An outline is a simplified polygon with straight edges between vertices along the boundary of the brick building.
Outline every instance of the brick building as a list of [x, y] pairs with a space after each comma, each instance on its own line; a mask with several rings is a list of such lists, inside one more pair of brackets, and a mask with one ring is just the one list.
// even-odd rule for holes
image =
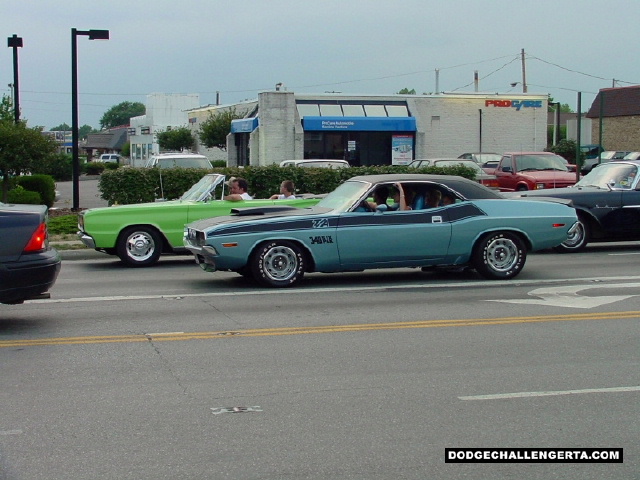
[[606, 150], [625, 151], [640, 151], [640, 86], [629, 86], [631, 87], [611, 88], [601, 89], [595, 99], [586, 115], [591, 121], [592, 134], [591, 138], [593, 143], [597, 144], [600, 140], [600, 126], [602, 122], [602, 139], [601, 143]]

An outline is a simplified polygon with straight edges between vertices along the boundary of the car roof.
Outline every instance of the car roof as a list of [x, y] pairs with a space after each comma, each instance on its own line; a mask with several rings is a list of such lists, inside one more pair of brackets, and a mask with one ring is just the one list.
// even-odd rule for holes
[[504, 155], [549, 155], [560, 156], [557, 154], [552, 152], [538, 151], [520, 151], [516, 152], [505, 152]]
[[201, 154], [189, 153], [164, 153], [162, 154], [157, 154], [152, 156], [151, 158], [175, 158], [192, 157], [205, 158], [207, 157]]
[[448, 175], [422, 174], [401, 173], [397, 174], [385, 174], [356, 176], [347, 181], [357, 181], [366, 182], [374, 184], [383, 183], [410, 182], [430, 182], [443, 184], [455, 191], [470, 199], [492, 199], [503, 198], [500, 194], [474, 181], [458, 176]]

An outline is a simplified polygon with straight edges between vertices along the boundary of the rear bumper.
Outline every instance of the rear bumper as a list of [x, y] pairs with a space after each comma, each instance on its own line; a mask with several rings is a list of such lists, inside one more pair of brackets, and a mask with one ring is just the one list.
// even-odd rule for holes
[[61, 259], [58, 251], [52, 248], [43, 253], [22, 255], [18, 261], [12, 262], [0, 263], [0, 303], [20, 303], [25, 300], [36, 298], [43, 298], [43, 294], [47, 292], [55, 283], [61, 267]]

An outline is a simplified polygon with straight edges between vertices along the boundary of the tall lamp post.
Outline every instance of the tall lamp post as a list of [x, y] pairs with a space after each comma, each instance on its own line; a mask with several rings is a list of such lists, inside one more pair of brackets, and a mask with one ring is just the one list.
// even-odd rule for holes
[[90, 40], [100, 39], [105, 40], [109, 39], [109, 30], [95, 30], [81, 31], [74, 28], [71, 29], [72, 81], [72, 156], [73, 178], [73, 211], [79, 210], [79, 173], [80, 169], [79, 160], [79, 125], [78, 102], [78, 84], [77, 51], [77, 36], [88, 36]]
[[23, 39], [15, 34], [11, 37], [8, 37], [8, 47], [13, 49], [13, 70], [14, 74], [13, 93], [14, 113], [15, 123], [18, 124], [20, 119], [19, 92], [19, 85], [18, 62], [18, 48], [23, 46]]

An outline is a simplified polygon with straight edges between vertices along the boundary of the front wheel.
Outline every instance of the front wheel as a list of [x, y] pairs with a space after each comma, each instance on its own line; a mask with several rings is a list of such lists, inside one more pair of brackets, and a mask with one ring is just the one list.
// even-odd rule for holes
[[143, 226], [127, 228], [119, 236], [116, 247], [117, 254], [123, 263], [131, 267], [144, 267], [149, 266], [157, 262], [163, 250], [163, 241], [161, 235], [153, 228]]
[[512, 278], [518, 275], [524, 266], [526, 259], [526, 246], [520, 237], [512, 233], [506, 232], [489, 233], [482, 237], [476, 245], [472, 257], [472, 265], [480, 275], [488, 279], [507, 279]]
[[589, 227], [587, 222], [581, 219], [579, 219], [577, 223], [570, 229], [568, 237], [566, 241], [554, 248], [554, 250], [560, 253], [574, 253], [583, 250], [586, 246], [589, 240]]
[[261, 285], [272, 287], [289, 287], [298, 283], [303, 277], [305, 269], [305, 255], [299, 246], [292, 242], [286, 241], [269, 241], [258, 246], [252, 257], [251, 264], [251, 269], [254, 277]]

